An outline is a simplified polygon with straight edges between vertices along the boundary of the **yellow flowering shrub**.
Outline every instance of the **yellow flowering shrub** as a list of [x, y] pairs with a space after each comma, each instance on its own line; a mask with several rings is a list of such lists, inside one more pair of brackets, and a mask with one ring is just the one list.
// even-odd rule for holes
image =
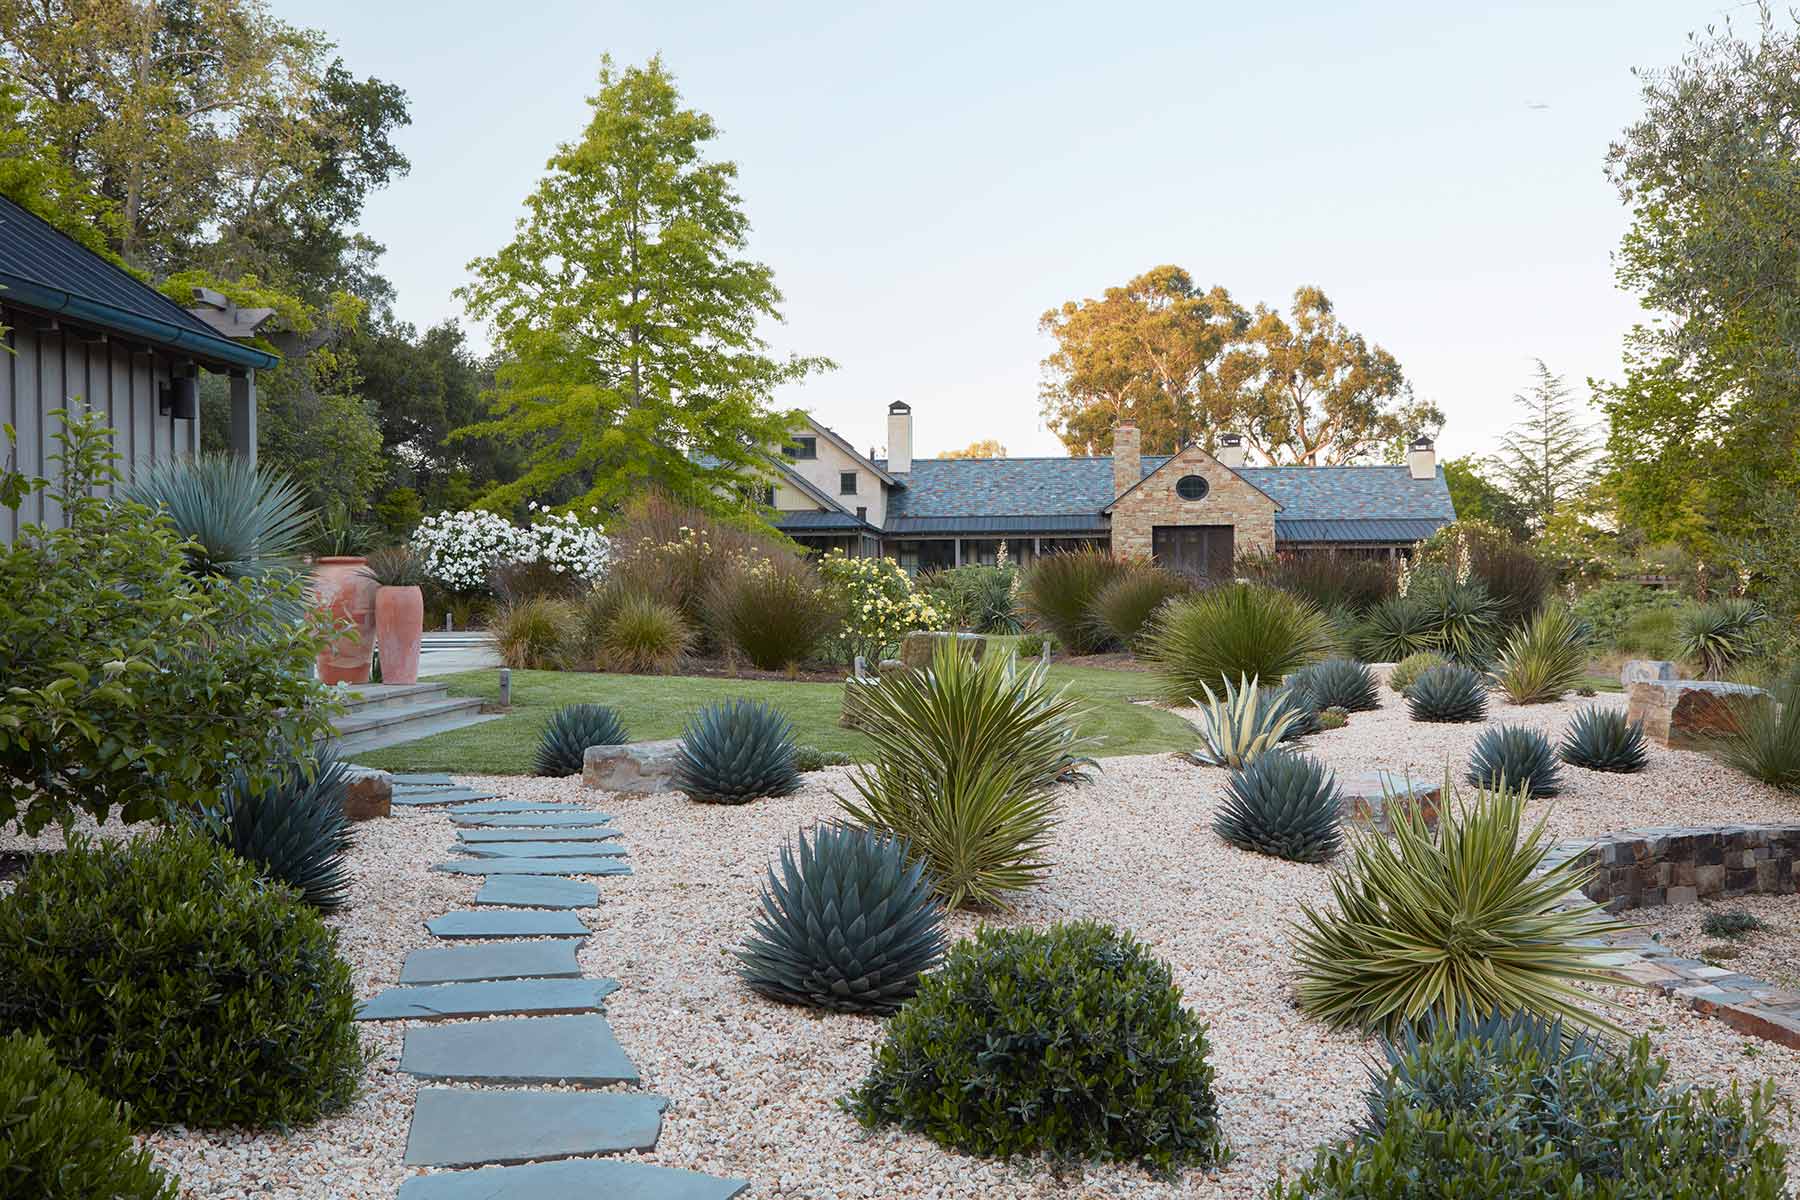
[[819, 561], [818, 569], [844, 612], [845, 620], [836, 637], [838, 653], [846, 664], [861, 654], [871, 665], [896, 653], [904, 635], [915, 630], [934, 628], [942, 618], [927, 596], [916, 589], [906, 572], [893, 559], [851, 557], [836, 549]]

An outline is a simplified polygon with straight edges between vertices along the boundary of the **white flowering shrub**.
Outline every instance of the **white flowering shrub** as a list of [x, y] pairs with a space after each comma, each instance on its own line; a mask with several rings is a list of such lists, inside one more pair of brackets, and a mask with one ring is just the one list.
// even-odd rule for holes
[[555, 572], [590, 580], [599, 578], [605, 572], [610, 548], [604, 533], [572, 514], [556, 514], [533, 503], [534, 523], [523, 528], [494, 513], [477, 510], [439, 513], [422, 521], [413, 533], [412, 544], [431, 578], [452, 591], [467, 593], [486, 591], [494, 569], [502, 563], [543, 563]]
[[860, 654], [872, 664], [895, 653], [906, 633], [936, 626], [941, 616], [925, 594], [916, 590], [908, 574], [893, 559], [851, 557], [836, 549], [819, 561], [818, 570], [838, 599], [846, 619], [836, 638], [840, 654], [847, 663]]

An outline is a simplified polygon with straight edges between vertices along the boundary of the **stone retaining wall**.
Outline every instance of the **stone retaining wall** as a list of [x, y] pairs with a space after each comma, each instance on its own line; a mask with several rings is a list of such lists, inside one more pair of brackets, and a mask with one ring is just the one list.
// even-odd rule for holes
[[1789, 894], [1800, 890], [1800, 825], [1734, 825], [1696, 828], [1656, 828], [1618, 832], [1571, 845], [1569, 849], [1595, 870], [1585, 892], [1590, 899], [1612, 912], [1657, 905], [1694, 903], [1703, 898], [1749, 894]]

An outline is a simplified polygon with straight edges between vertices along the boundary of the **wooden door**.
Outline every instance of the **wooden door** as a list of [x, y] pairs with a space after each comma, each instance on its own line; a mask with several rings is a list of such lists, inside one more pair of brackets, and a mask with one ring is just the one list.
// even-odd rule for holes
[[1204, 526], [1157, 526], [1153, 528], [1153, 555], [1157, 563], [1165, 568], [1196, 579], [1227, 575], [1233, 566], [1235, 549], [1234, 527], [1223, 525]]

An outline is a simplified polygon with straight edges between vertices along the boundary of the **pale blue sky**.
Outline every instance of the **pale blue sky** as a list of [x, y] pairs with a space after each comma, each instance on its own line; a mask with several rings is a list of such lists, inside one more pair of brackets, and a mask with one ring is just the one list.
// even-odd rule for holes
[[1574, 381], [1616, 374], [1621, 336], [1640, 312], [1614, 285], [1610, 259], [1626, 217], [1601, 168], [1607, 144], [1639, 110], [1631, 66], [1673, 63], [1690, 31], [1723, 19], [1731, 0], [1499, 4], [1427, 3], [913, 4], [461, 3], [274, 0], [287, 18], [328, 30], [355, 71], [398, 82], [411, 96], [414, 124], [399, 137], [413, 172], [370, 203], [363, 227], [384, 244], [401, 315], [421, 326], [454, 314], [467, 260], [500, 246], [555, 144], [579, 135], [601, 53], [632, 63], [661, 51], [690, 104], [714, 115], [723, 132], [716, 153], [737, 160], [756, 256], [772, 265], [786, 296], [786, 324], [769, 332], [776, 347], [832, 356], [841, 369], [787, 394], [863, 447], [883, 442], [888, 401], [910, 401], [920, 455], [997, 435], [1015, 455], [1062, 452], [1039, 418], [1040, 313], [1168, 261], [1250, 303], [1284, 303], [1300, 283], [1322, 285], [1348, 323], [1388, 348], [1450, 418], [1440, 447], [1451, 454], [1490, 448], [1537, 356]]

